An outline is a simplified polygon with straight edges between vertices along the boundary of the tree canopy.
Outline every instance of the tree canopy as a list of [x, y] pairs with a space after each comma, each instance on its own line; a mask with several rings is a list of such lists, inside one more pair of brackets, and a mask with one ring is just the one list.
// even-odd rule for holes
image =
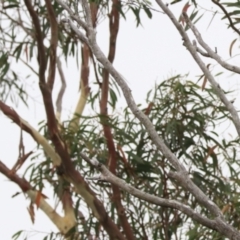
[[[59, 232], [52, 232], [45, 235], [42, 239], [130, 239], [240, 239], [239, 180], [240, 163], [239, 152], [240, 121], [238, 111], [238, 106], [232, 96], [238, 91], [223, 88], [217, 79], [231, 74], [230, 79], [240, 73], [240, 68], [230, 61], [237, 56], [233, 50], [238, 43], [240, 1], [223, 2], [212, 0], [211, 9], [205, 7], [203, 1], [171, 1], [168, 5], [160, 0], [125, 1], [117, 0], [108, 1], [92, 0], [88, 1], [38, 0], [9, 0], [1, 2], [0, 17], [0, 111], [20, 129], [19, 146], [10, 146], [19, 150], [19, 156], [14, 166], [7, 165], [7, 159], [0, 159], [0, 172], [21, 189], [14, 197], [24, 193], [29, 203], [28, 211], [31, 219], [34, 224], [36, 211], [41, 210], [57, 228]], [[143, 13], [151, 22], [156, 14], [163, 14], [167, 20], [171, 21], [193, 61], [202, 72], [199, 76], [193, 77], [188, 73], [175, 73], [156, 83], [152, 90], [146, 82], [147, 93], [142, 99], [141, 105], [135, 101], [127, 79], [115, 66], [114, 61], [117, 54], [117, 43], [121, 29], [121, 21], [128, 22], [130, 13], [135, 17], [136, 28], [144, 26]], [[229, 59], [223, 59], [216, 48], [209, 46], [197, 26], [208, 10], [212, 15], [210, 26], [216, 16], [221, 16], [220, 24], [227, 25], [222, 37], [228, 33], [236, 36], [229, 45]], [[63, 113], [65, 91], [73, 83], [66, 73], [65, 64], [71, 70], [76, 68], [79, 84], [79, 97], [71, 114], [66, 117]], [[23, 104], [32, 112], [30, 86], [40, 93], [45, 115], [37, 127], [20, 113]], [[108, 44], [107, 54], [98, 43], [98, 30], [101, 23], [107, 21], [109, 25], [106, 40]], [[25, 133], [35, 141], [36, 148], [26, 153]], [[234, 127], [231, 139], [222, 134], [221, 127], [228, 125]], [[17, 233], [13, 233], [13, 239], [28, 239], [28, 235], [20, 228]], [[119, 102], [123, 98], [128, 106], [119, 109]], [[178, 7], [180, 15], [176, 16], [172, 11], [173, 7]], [[168, 29], [159, 29], [164, 34], [168, 35]], [[213, 64], [222, 70], [216, 71], [212, 68]], [[169, 39], [169, 46], [173, 42], [179, 39]], [[54, 200], [56, 204], [51, 206], [49, 199]], [[12, 138], [16, 136], [4, 136], [2, 138]], [[126, 58], [132, 53], [125, 52]], [[210, 58], [212, 64], [206, 64]]]

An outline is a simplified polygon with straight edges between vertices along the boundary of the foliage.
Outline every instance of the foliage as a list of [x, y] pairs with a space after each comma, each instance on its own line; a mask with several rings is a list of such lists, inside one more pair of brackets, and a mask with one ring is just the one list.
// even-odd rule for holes
[[[28, 157], [24, 152], [21, 138], [19, 146], [19, 159], [23, 161], [7, 171], [4, 164], [0, 162], [0, 171], [11, 180], [18, 184], [23, 191], [31, 200], [29, 211], [30, 217], [34, 221], [34, 204], [39, 208], [45, 204], [44, 190], [47, 186], [52, 189], [53, 198], [60, 202], [68, 218], [73, 210], [76, 221], [65, 233], [59, 226], [57, 221], [53, 221], [61, 233], [49, 233], [44, 239], [59, 239], [63, 236], [68, 239], [85, 239], [97, 237], [99, 239], [113, 239], [114, 234], [132, 239], [223, 239], [221, 232], [207, 227], [175, 208], [156, 205], [139, 199], [108, 182], [101, 179], [93, 180], [97, 169], [78, 154], [83, 152], [91, 158], [95, 158], [102, 164], [108, 166], [110, 171], [128, 184], [144, 192], [164, 199], [175, 200], [187, 205], [201, 216], [212, 219], [212, 214], [209, 209], [199, 204], [198, 199], [168, 174], [177, 170], [152, 141], [149, 132], [144, 125], [132, 112], [128, 105], [120, 114], [117, 110], [118, 101], [121, 96], [121, 90], [113, 78], [109, 76], [109, 70], [99, 62], [92, 49], [85, 42], [80, 43], [78, 35], [63, 21], [49, 14], [52, 6], [56, 15], [62, 18], [69, 14], [57, 1], [53, 1], [51, 7], [46, 6], [50, 1], [35, 1], [32, 7], [37, 15], [40, 26], [39, 31], [30, 18], [29, 1], [8, 0], [2, 3], [1, 15], [0, 88], [1, 110], [21, 128], [32, 136], [38, 147], [29, 161], [21, 179], [17, 171]], [[239, 231], [240, 214], [238, 207], [240, 162], [238, 158], [239, 138], [227, 139], [219, 135], [219, 129], [226, 123], [232, 122], [233, 118], [227, 107], [218, 98], [218, 94], [213, 87], [199, 86], [199, 82], [186, 75], [177, 74], [157, 84], [147, 94], [145, 103], [137, 106], [153, 124], [157, 134], [187, 170], [193, 183], [217, 205], [224, 216], [227, 223]], [[52, 117], [52, 90], [48, 81], [41, 81], [42, 68], [45, 67], [43, 75], [50, 75], [57, 65], [57, 58], [68, 62], [74, 58], [81, 71], [81, 97], [78, 104], [84, 106], [76, 111], [73, 118], [62, 121], [57, 116]], [[149, 1], [112, 1], [90, 1], [93, 24], [95, 28], [100, 22], [109, 18], [110, 28], [109, 61], [114, 62], [118, 26], [114, 25], [120, 16], [127, 21], [128, 11], [134, 14], [137, 26], [142, 25], [142, 11], [151, 19], [155, 10]], [[21, 113], [7, 108], [8, 96], [16, 104], [19, 97], [26, 105], [29, 92], [25, 91], [24, 85], [31, 76], [39, 78], [39, 83], [45, 107], [47, 118], [39, 124], [39, 128], [36, 132], [20, 117]], [[237, 33], [239, 6], [238, 0], [225, 3], [216, 3], [224, 12], [223, 21], [228, 21], [229, 27]], [[188, 18], [195, 24], [204, 16], [197, 1], [191, 1], [194, 7]], [[83, 20], [86, 14], [80, 2], [69, 1], [68, 7]], [[29, 71], [24, 77], [13, 70], [16, 65], [24, 66]], [[54, 50], [53, 18], [57, 23], [57, 51]], [[94, 74], [95, 80], [91, 87], [88, 71]], [[184, 25], [186, 31], [190, 29], [183, 17], [178, 20]], [[86, 104], [91, 110], [87, 116], [82, 112]], [[20, 231], [13, 235], [13, 239], [18, 239], [24, 233]], [[183, 12], [188, 12], [189, 2], [184, 4]], [[46, 66], [41, 65], [41, 57], [47, 61]], [[44, 53], [39, 51], [39, 46], [42, 42]], [[133, 237], [127, 231], [130, 225]], [[173, 5], [184, 1], [172, 1]], [[223, 91], [224, 95], [229, 96], [230, 92]], [[232, 51], [234, 41], [230, 47], [230, 56]], [[32, 190], [36, 195], [31, 198]], [[43, 34], [40, 42], [39, 33]], [[59, 92], [58, 98], [63, 98]], [[117, 228], [120, 233], [114, 233]]]

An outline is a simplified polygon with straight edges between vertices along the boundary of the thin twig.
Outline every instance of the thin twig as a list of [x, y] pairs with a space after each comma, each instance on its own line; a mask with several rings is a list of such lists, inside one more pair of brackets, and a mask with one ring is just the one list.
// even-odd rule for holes
[[[228, 101], [223, 91], [203, 62], [197, 53], [196, 48], [191, 42], [187, 34], [181, 25], [167, 6], [160, 0], [156, 0], [157, 4], [159, 5], [169, 18], [172, 22], [180, 34], [188, 50], [205, 75], [211, 83], [213, 88], [218, 96], [232, 115], [235, 126], [240, 136], [240, 123], [238, 115], [232, 104]], [[227, 224], [220, 210], [216, 204], [209, 200], [207, 200], [208, 198], [204, 193], [198, 190], [197, 192], [197, 186], [193, 186], [194, 188], [194, 192], [192, 192], [198, 201], [206, 207], [210, 212], [214, 214], [219, 225], [225, 228], [224, 235], [229, 237], [232, 239], [240, 239], [240, 233], [236, 231], [233, 227]], [[186, 179], [184, 180], [182, 175], [179, 171], [171, 175], [178, 179], [180, 184], [184, 186], [191, 191], [188, 186], [190, 184], [186, 183], [190, 180]], [[210, 54], [208, 50], [204, 47], [205, 50]], [[204, 197], [202, 200], [200, 196]], [[184, 12], [183, 15], [187, 15]], [[220, 228], [218, 231], [222, 229]]]
[[17, 20], [13, 18], [8, 14], [6, 13], [8, 12], [2, 12], [1, 10], [2, 14], [3, 14], [7, 16], [10, 20], [19, 26], [24, 30], [26, 34], [32, 37], [34, 37], [33, 33], [31, 31], [27, 30], [22, 21], [20, 17], [20, 16], [19, 14], [19, 19]]
[[87, 26], [85, 22], [80, 19], [80, 17], [78, 17], [77, 13], [74, 13], [68, 6], [68, 5], [61, 0], [56, 0], [66, 11], [67, 9], [67, 11], [72, 19], [76, 21], [82, 28], [86, 30], [87, 28]]
[[[200, 204], [201, 204], [211, 211], [215, 216], [222, 216], [221, 210], [195, 185], [189, 177], [187, 172], [184, 166], [180, 163], [176, 157], [164, 143], [163, 139], [161, 139], [156, 131], [154, 126], [147, 116], [139, 109], [134, 100], [130, 89], [127, 84], [123, 78], [112, 65], [105, 56], [97, 44], [96, 39], [96, 34], [92, 26], [91, 22], [88, 22], [88, 33], [89, 43], [93, 53], [96, 57], [109, 72], [113, 77], [116, 81], [122, 90], [126, 100], [129, 106], [133, 113], [140, 121], [144, 125], [152, 139], [152, 140], [157, 147], [168, 159], [178, 172], [181, 172], [182, 176], [185, 178], [184, 187], [190, 191], [198, 200]], [[88, 9], [87, 0], [82, 0], [84, 8], [86, 11], [86, 19], [89, 19], [88, 15], [90, 10]], [[75, 25], [69, 20], [71, 27]], [[77, 34], [76, 28], [72, 28]]]
[[178, 210], [185, 214], [194, 220], [209, 228], [217, 231], [224, 234], [224, 230], [217, 225], [217, 220], [212, 220], [207, 218], [196, 212], [187, 205], [184, 204], [175, 200], [166, 199], [153, 195], [147, 193], [140, 190], [139, 190], [131, 185], [126, 183], [125, 181], [117, 177], [110, 172], [103, 164], [99, 163], [97, 159], [95, 158], [90, 159], [90, 158], [86, 156], [87, 155], [83, 153], [79, 153], [79, 154], [85, 161], [89, 163], [93, 166], [99, 171], [100, 171], [101, 175], [95, 176], [92, 177], [91, 180], [106, 181], [115, 185], [124, 190], [130, 194], [140, 199], [157, 205], [163, 207], [167, 207]]
[[221, 59], [221, 57], [206, 44], [202, 38], [200, 33], [198, 30], [191, 21], [188, 16], [184, 11], [182, 14], [184, 18], [194, 34], [199, 44], [206, 50], [210, 57], [214, 59], [224, 68], [230, 71], [240, 74], [240, 67], [229, 64]]
[[[192, 55], [196, 62], [202, 70], [205, 75], [212, 85], [218, 96], [230, 113], [232, 117], [236, 130], [239, 136], [240, 136], [240, 120], [237, 112], [232, 103], [227, 98], [224, 92], [219, 85], [215, 80], [211, 73], [198, 55], [195, 46], [193, 46], [188, 36], [184, 30], [183, 29], [181, 25], [178, 25], [178, 28], [179, 32], [183, 38], [186, 46], [189, 51]], [[235, 66], [230, 65], [225, 62], [223, 62], [219, 56], [203, 41], [200, 34], [196, 28], [191, 22], [186, 13], [183, 13], [183, 16], [193, 32], [201, 46], [206, 50], [209, 55], [224, 67], [229, 70], [235, 72], [240, 73], [240, 68]]]
[[11, 170], [11, 172], [16, 173], [21, 167], [26, 160], [33, 152], [31, 150], [29, 153], [25, 154], [22, 156], [18, 158], [17, 162], [16, 162]]
[[56, 166], [60, 165], [61, 161], [61, 160], [59, 156], [56, 152], [54, 148], [48, 142], [46, 138], [44, 137], [36, 130], [25, 120], [20, 117], [15, 110], [11, 108], [7, 105], [4, 102], [0, 101], [0, 110], [9, 118], [15, 123], [23, 130], [32, 136], [32, 137], [38, 144], [42, 146], [44, 150], [48, 157], [50, 157], [53, 162], [54, 165]]
[[57, 66], [60, 77], [61, 83], [61, 88], [58, 94], [58, 96], [56, 102], [56, 117], [60, 123], [61, 120], [62, 106], [62, 101], [63, 97], [66, 87], [66, 80], [62, 69], [62, 65], [60, 60], [58, 56], [57, 59]]
[[16, 173], [10, 170], [4, 163], [0, 161], [0, 172], [13, 182], [14, 182], [21, 188], [23, 192], [27, 197], [31, 199], [32, 203], [34, 203], [38, 204], [38, 206], [48, 217], [57, 227], [61, 233], [65, 234], [76, 225], [75, 217], [70, 216], [66, 215], [62, 217], [48, 204], [44, 198], [44, 196], [41, 192], [39, 196], [39, 191], [34, 190], [33, 188], [28, 181], [23, 178], [19, 177]]
[[224, 13], [228, 20], [231, 28], [239, 35], [240, 35], [240, 31], [237, 29], [233, 23], [231, 18], [229, 14], [220, 2], [216, 0], [212, 0], [212, 2], [216, 5], [221, 8], [221, 9]]
[[[65, 177], [73, 184], [75, 188], [77, 193], [81, 195], [84, 199], [93, 212], [93, 213], [111, 237], [117, 237], [121, 240], [125, 240], [122, 234], [116, 225], [111, 219], [108, 215], [102, 203], [98, 199], [95, 194], [90, 188], [85, 181], [78, 171], [73, 166], [68, 153], [66, 153], [67, 149], [64, 145], [56, 147], [57, 151], [50, 145], [44, 137], [43, 137], [33, 128], [25, 121], [12, 109], [0, 100], [0, 108], [4, 114], [14, 121], [17, 125], [21, 126], [23, 130], [29, 133], [36, 141], [43, 146], [45, 152], [50, 156], [53, 161], [54, 165], [59, 166], [64, 158], [64, 169], [63, 167], [64, 172], [61, 174], [69, 174]], [[24, 186], [23, 190], [24, 192], [28, 190], [27, 186], [23, 185]], [[58, 153], [60, 153], [62, 158], [59, 157]], [[9, 178], [13, 181], [16, 179]]]
[[[195, 46], [197, 52], [199, 52], [202, 56], [206, 57], [211, 58], [211, 57], [208, 53], [203, 51], [202, 49], [198, 47], [196, 42], [197, 41], [193, 40], [192, 45]], [[183, 45], [186, 46], [184, 41]]]

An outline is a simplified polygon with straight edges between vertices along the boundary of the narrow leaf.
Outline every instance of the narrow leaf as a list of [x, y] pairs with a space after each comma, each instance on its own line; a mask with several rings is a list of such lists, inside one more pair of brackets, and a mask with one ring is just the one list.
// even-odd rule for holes
[[188, 9], [191, 5], [187, 2], [184, 6], [182, 10], [182, 12], [185, 12], [186, 13]]
[[207, 30], [209, 28], [213, 20], [217, 13], [217, 11], [215, 11], [208, 25]]
[[32, 203], [31, 202], [29, 208], [27, 208], [28, 212], [29, 212], [32, 223], [34, 223], [35, 219], [35, 216], [34, 207]]
[[232, 50], [233, 46], [235, 43], [237, 39], [234, 39], [230, 45], [229, 52], [230, 58], [232, 55]]
[[37, 208], [39, 208], [40, 202], [42, 195], [40, 191], [38, 191], [37, 196], [35, 202], [35, 203], [37, 206]]
[[[185, 12], [186, 13], [188, 9], [191, 5], [187, 2], [184, 6], [182, 10], [182, 12]], [[185, 22], [185, 21], [182, 15], [183, 14], [181, 14], [178, 21], [182, 23], [184, 26]]]

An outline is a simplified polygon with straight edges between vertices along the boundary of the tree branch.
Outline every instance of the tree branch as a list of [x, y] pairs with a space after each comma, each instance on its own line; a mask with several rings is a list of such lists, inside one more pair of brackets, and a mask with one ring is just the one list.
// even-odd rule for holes
[[[62, 22], [70, 25], [71, 28], [74, 29], [74, 32], [77, 33], [77, 37], [79, 38], [82, 43], [86, 43], [89, 47], [89, 42], [87, 37], [80, 31], [79, 30], [73, 23], [73, 22], [69, 20], [71, 19], [63, 19]], [[56, 0], [58, 1], [60, 0]]]
[[[88, 37], [89, 43], [93, 53], [101, 64], [106, 68], [107, 68], [109, 72], [114, 78], [122, 90], [125, 98], [129, 106], [133, 113], [140, 121], [144, 125], [150, 136], [153, 142], [157, 147], [165, 156], [176, 169], [182, 176], [185, 180], [183, 183], [185, 188], [187, 189], [195, 196], [199, 203], [206, 207], [214, 216], [222, 216], [221, 210], [217, 206], [217, 205], [210, 200], [191, 180], [188, 175], [188, 173], [182, 164], [178, 160], [176, 157], [164, 143], [162, 139], [158, 135], [153, 124], [145, 114], [139, 110], [132, 96], [131, 91], [123, 78], [116, 70], [108, 60], [103, 53], [97, 44], [96, 39], [96, 34], [92, 26], [91, 21], [89, 22], [89, 16], [90, 11], [87, 4], [87, 0], [82, 0], [83, 6], [86, 12], [86, 16], [88, 28]], [[69, 19], [69, 23], [71, 27], [75, 25]], [[78, 34], [78, 31], [75, 31], [76, 27], [71, 28]]]
[[[163, 141], [158, 135], [153, 125], [147, 116], [139, 110], [133, 98], [131, 93], [131, 89], [128, 86], [123, 78], [112, 65], [105, 56], [99, 47], [96, 42], [96, 35], [95, 31], [92, 27], [92, 26], [91, 22], [88, 22], [88, 36], [89, 34], [88, 41], [89, 45], [91, 48], [94, 55], [95, 55], [99, 62], [103, 64], [103, 65], [109, 72], [114, 78], [122, 90], [125, 98], [129, 106], [133, 113], [144, 125], [150, 134], [150, 135], [155, 143], [160, 149], [169, 159], [173, 165], [177, 170], [185, 170], [185, 168], [179, 163], [177, 158], [175, 156], [166, 146]], [[79, 37], [80, 38], [78, 29], [77, 28], [72, 22], [73, 21], [69, 20], [69, 25], [73, 30]], [[83, 5], [87, 7], [87, 1], [83, 0]], [[88, 16], [89, 9], [85, 7], [87, 12], [86, 11], [86, 16]]]
[[58, 166], [61, 164], [61, 160], [59, 156], [54, 149], [48, 142], [46, 138], [44, 137], [36, 130], [25, 120], [20, 117], [14, 110], [7, 105], [1, 101], [0, 102], [0, 108], [3, 113], [15, 123], [23, 130], [31, 135], [36, 142], [43, 147], [43, 149], [47, 155], [49, 157], [52, 159], [53, 163], [54, 166]]
[[[108, 151], [108, 162], [109, 170], [116, 176], [117, 161], [117, 157], [116, 148], [114, 143], [113, 136], [111, 128], [109, 124], [108, 108], [109, 86], [109, 74], [108, 69], [104, 68], [103, 71], [103, 78], [101, 86], [100, 112], [100, 118], [103, 129], [104, 135], [106, 139]], [[108, 58], [109, 62], [113, 63], [115, 57], [116, 49], [116, 45], [119, 27], [120, 18], [118, 8], [120, 4], [120, 0], [112, 0], [112, 7], [111, 11], [109, 15], [109, 28], [110, 34], [109, 49]], [[121, 194], [120, 190], [116, 185], [112, 185], [113, 195], [112, 200], [117, 210], [118, 217], [128, 240], [132, 240], [135, 239], [132, 229], [128, 221], [125, 210], [122, 204], [121, 199]]]
[[48, 77], [47, 84], [51, 91], [52, 91], [55, 78], [57, 55], [58, 36], [58, 25], [53, 7], [52, 8], [51, 0], [45, 0], [46, 6], [48, 13], [48, 17], [50, 21], [51, 31], [50, 49], [49, 56], [50, 54], [49, 68], [49, 72]]
[[96, 158], [91, 159], [82, 153], [78, 154], [87, 162], [94, 166], [97, 170], [101, 172], [101, 176], [97, 176], [92, 180], [100, 180], [107, 181], [119, 187], [135, 197], [162, 207], [167, 207], [179, 210], [180, 211], [199, 223], [209, 228], [217, 231], [227, 237], [231, 236], [231, 239], [240, 239], [240, 233], [234, 229], [228, 224], [222, 222], [222, 220], [218, 217], [214, 220], [209, 219], [203, 216], [196, 212], [187, 205], [174, 200], [166, 199], [155, 196], [139, 190], [131, 185], [127, 184], [126, 182], [112, 174], [103, 164], [99, 163]]
[[[219, 85], [215, 80], [211, 73], [205, 65], [197, 53], [196, 48], [191, 42], [187, 34], [184, 30], [180, 23], [178, 22], [172, 13], [160, 0], [156, 0], [157, 2], [160, 6], [166, 13], [169, 17], [179, 32], [182, 37], [184, 41], [185, 45], [192, 56], [209, 81], [211, 84], [217, 95], [228, 110], [229, 111], [231, 115], [237, 132], [240, 137], [240, 120], [238, 114], [233, 105], [227, 98]], [[210, 49], [210, 47], [201, 40], [200, 39], [198, 34], [197, 33], [196, 38], [198, 35], [199, 42], [202, 46], [207, 51], [209, 55], [217, 61], [215, 57], [219, 60], [220, 57]], [[188, 19], [186, 13], [183, 13], [184, 18]], [[239, 68], [239, 72], [240, 74], [240, 70]], [[188, 23], [190, 23], [189, 20]]]
[[221, 59], [221, 57], [208, 46], [204, 41], [201, 36], [201, 35], [197, 29], [193, 24], [185, 12], [182, 13], [182, 14], [187, 23], [191, 29], [200, 45], [205, 49], [210, 57], [214, 59], [224, 68], [230, 71], [240, 74], [240, 67], [229, 64]]
[[56, 102], [56, 117], [60, 124], [61, 120], [62, 106], [62, 101], [63, 97], [66, 87], [66, 82], [64, 74], [62, 69], [62, 65], [60, 60], [58, 56], [57, 61], [57, 66], [60, 77], [61, 83], [62, 84], [61, 87], [60, 92], [59, 90], [58, 96]]
[[78, 131], [79, 123], [80, 119], [80, 115], [82, 115], [84, 109], [86, 104], [88, 95], [90, 90], [89, 85], [89, 64], [90, 54], [90, 50], [87, 44], [83, 42], [83, 46], [81, 48], [82, 62], [81, 66], [80, 81], [80, 94], [78, 102], [74, 112], [73, 118], [69, 126], [69, 129], [74, 132]]
[[46, 59], [44, 43], [43, 42], [44, 38], [41, 30], [41, 26], [39, 21], [37, 13], [35, 12], [31, 2], [30, 0], [24, 0], [25, 4], [32, 19], [34, 27], [35, 27], [35, 38], [37, 42], [38, 49], [38, 53], [39, 71], [39, 78], [41, 83], [44, 83], [45, 81], [45, 77], [46, 63]]
[[[195, 50], [203, 56], [206, 57], [211, 58], [211, 57], [208, 53], [203, 51], [202, 49], [197, 46], [197, 43], [194, 39], [192, 42], [192, 45], [197, 49]], [[186, 47], [185, 43], [182, 44]]]
[[[80, 118], [80, 115], [82, 115], [84, 109], [87, 102], [87, 98], [90, 91], [89, 82], [89, 67], [90, 57], [92, 57], [91, 49], [89, 48], [87, 43], [85, 42], [84, 42], [81, 49], [82, 63], [81, 67], [80, 80], [80, 96], [75, 109], [73, 118], [70, 124], [69, 128], [74, 132], [78, 130]], [[94, 2], [93, 1], [90, 5], [92, 16], [92, 22], [95, 29], [97, 22], [98, 7], [98, 4]], [[84, 29], [86, 29], [86, 26], [84, 26]], [[82, 23], [80, 23], [81, 27]]]
[[221, 8], [222, 12], [223, 11], [229, 22], [230, 27], [239, 35], [240, 35], [240, 31], [235, 27], [229, 14], [223, 6], [219, 1], [220, 0], [212, 0], [212, 2], [216, 5]]
[[[88, 185], [78, 171], [74, 167], [69, 157], [69, 160], [64, 162], [63, 169], [63, 175], [67, 180], [73, 184], [75, 188], [77, 193], [80, 194], [91, 209], [94, 215], [100, 222], [111, 237], [121, 240], [125, 240], [123, 236], [115, 224], [108, 215], [103, 205], [97, 198], [94, 192], [90, 189]], [[4, 114], [14, 121], [18, 125], [25, 131], [29, 133], [36, 141], [43, 146], [44, 150], [52, 159], [55, 166], [59, 166], [61, 163], [61, 159], [58, 154], [47, 141], [44, 137], [43, 137], [23, 119], [19, 117], [19, 116], [16, 112], [1, 101], [0, 102], [0, 108]], [[26, 185], [25, 181], [21, 180], [23, 188], [22, 189], [24, 193], [27, 190], [29, 185]], [[20, 181], [14, 174], [14, 177], [10, 178], [13, 182]], [[61, 157], [65, 157], [67, 153], [60, 154]]]
[[31, 150], [30, 152], [21, 156], [19, 156], [19, 157], [14, 165], [11, 170], [12, 173], [16, 173], [21, 167], [23, 164], [27, 159], [33, 152]]
[[[231, 102], [229, 102], [224, 93], [207, 68], [198, 55], [196, 50], [196, 46], [193, 46], [187, 34], [184, 30], [182, 26], [177, 20], [173, 14], [165, 4], [160, 0], [156, 0], [157, 3], [168, 16], [175, 26], [182, 37], [186, 47], [191, 54], [193, 58], [199, 66], [212, 85], [213, 88], [218, 96], [232, 115], [235, 126], [240, 137], [240, 123], [238, 115]], [[216, 218], [216, 221], [222, 226], [226, 226], [226, 236], [231, 236], [230, 238], [236, 239], [240, 239], [240, 234], [229, 225], [228, 226], [224, 219], [222, 214], [216, 204], [209, 200], [206, 200], [209, 198], [203, 193], [198, 191], [202, 191], [195, 186], [194, 187], [192, 182], [189, 178], [184, 180], [181, 172], [178, 172], [172, 176], [178, 178], [176, 179], [180, 180], [180, 184], [190, 191], [195, 196], [198, 201], [207, 207]], [[192, 185], [197, 191], [194, 193], [189, 189], [189, 185]], [[208, 47], [204, 49], [209, 53]], [[183, 16], [186, 16], [186, 13], [183, 13]], [[210, 205], [205, 202], [208, 201]], [[202, 200], [200, 196], [203, 196]], [[200, 194], [196, 193], [199, 192]]]
[[24, 178], [20, 178], [17, 174], [11, 171], [5, 164], [0, 161], [0, 172], [4, 175], [9, 179], [14, 182], [21, 188], [23, 192], [27, 197], [31, 199], [32, 202], [38, 205], [38, 206], [48, 217], [57, 227], [62, 234], [66, 234], [72, 228], [76, 225], [76, 221], [74, 216], [67, 214], [63, 217], [60, 216], [46, 201], [43, 196], [42, 194], [39, 201], [39, 192], [33, 189], [29, 182], [27, 182]]
[[87, 26], [85, 22], [80, 19], [82, 18], [78, 17], [77, 13], [74, 13], [68, 6], [68, 5], [61, 0], [56, 0], [58, 3], [60, 5], [68, 12], [71, 18], [72, 19], [76, 21], [82, 28], [86, 30], [87, 28]]
[[[50, 69], [51, 69], [49, 77], [50, 77], [50, 85], [46, 84], [45, 77], [46, 63], [45, 48], [43, 42], [43, 38], [39, 21], [37, 14], [34, 10], [32, 4], [30, 0], [24, 0], [32, 20], [35, 27], [36, 35], [36, 39], [38, 47], [39, 74], [39, 84], [45, 108], [47, 119], [48, 131], [51, 139], [56, 149], [56, 151], [63, 160], [67, 161], [68, 158], [70, 162], [69, 155], [65, 148], [65, 144], [62, 140], [59, 133], [52, 100], [52, 91], [51, 86], [53, 83], [55, 75], [56, 55], [55, 57], [56, 51], [56, 42], [58, 37], [56, 30], [56, 22], [51, 18], [52, 31], [51, 44], [50, 48], [53, 50], [50, 50]], [[47, 2], [49, 14], [52, 14], [51, 6], [51, 2]]]

